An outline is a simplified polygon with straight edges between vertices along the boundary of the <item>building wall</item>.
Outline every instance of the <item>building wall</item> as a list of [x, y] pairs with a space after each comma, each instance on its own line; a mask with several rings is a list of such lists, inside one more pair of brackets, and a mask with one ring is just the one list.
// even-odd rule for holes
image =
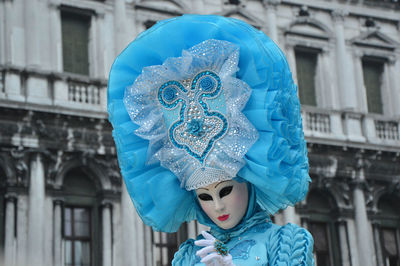
[[[319, 265], [398, 265], [400, 261], [400, 119], [400, 3], [394, 0], [220, 0], [173, 1], [149, 0], [2, 0], [0, 6], [0, 265], [12, 266], [29, 265], [65, 265], [71, 256], [79, 257], [77, 248], [68, 248], [69, 243], [89, 244], [91, 265], [167, 265], [178, 245], [188, 237], [195, 237], [204, 227], [194, 222], [184, 225], [177, 234], [158, 233], [145, 226], [135, 212], [120, 175], [106, 110], [106, 88], [108, 73], [114, 59], [135, 36], [159, 20], [187, 13], [214, 14], [241, 19], [263, 31], [279, 45], [286, 55], [294, 77], [300, 86], [304, 132], [308, 143], [310, 174], [313, 180], [306, 200], [275, 215], [272, 219], [279, 224], [294, 222], [306, 227], [314, 234], [316, 255]], [[65, 32], [67, 15], [74, 16], [87, 27], [87, 55], [68, 51]], [[68, 210], [88, 213], [89, 222], [82, 221], [81, 228], [89, 227], [89, 233], [79, 240], [68, 233]], [[75, 62], [82, 59], [87, 73], [75, 71]], [[302, 61], [307, 71], [301, 68]]]

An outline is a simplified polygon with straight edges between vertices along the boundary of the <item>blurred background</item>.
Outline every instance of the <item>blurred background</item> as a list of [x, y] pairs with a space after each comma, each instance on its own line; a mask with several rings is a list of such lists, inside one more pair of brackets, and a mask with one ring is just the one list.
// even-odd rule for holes
[[370, 266], [375, 265], [400, 266], [400, 4], [397, 0], [166, 0], [1, 0], [0, 5], [0, 266], [129, 266], [169, 265], [180, 243], [190, 237], [194, 238], [203, 227], [195, 222], [183, 225], [177, 234], [155, 233], [141, 222], [134, 209], [121, 179], [106, 109], [107, 77], [113, 60], [134, 37], [158, 21], [187, 13], [216, 14], [243, 20], [264, 32], [278, 44], [286, 55], [299, 88], [305, 136], [308, 142], [310, 173], [313, 181], [305, 201], [274, 216], [273, 221], [279, 224], [294, 222], [307, 228], [314, 235], [316, 264], [320, 266]]

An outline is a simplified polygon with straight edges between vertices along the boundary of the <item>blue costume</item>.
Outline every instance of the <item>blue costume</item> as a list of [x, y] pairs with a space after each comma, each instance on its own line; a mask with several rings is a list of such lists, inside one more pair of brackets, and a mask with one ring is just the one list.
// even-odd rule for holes
[[[284, 54], [266, 35], [241, 21], [217, 16], [185, 15], [180, 17], [158, 22], [155, 26], [139, 35], [116, 59], [111, 69], [108, 90], [108, 110], [122, 175], [136, 209], [143, 221], [157, 231], [176, 232], [182, 223], [194, 220], [211, 227], [211, 234], [226, 246], [236, 265], [312, 265], [312, 237], [307, 231], [294, 225], [276, 226], [269, 222], [269, 216], [305, 198], [309, 184], [307, 151], [303, 133], [297, 89], [294, 83]], [[215, 225], [207, 216], [200, 207], [194, 190], [214, 183], [232, 179], [247, 183], [249, 190], [249, 204], [246, 214], [238, 225], [231, 229], [224, 230]], [[199, 248], [193, 244], [193, 240], [189, 240], [181, 246], [174, 259], [173, 265], [193, 265], [198, 262], [195, 253]]]
[[[199, 214], [201, 223], [211, 227], [211, 234], [219, 240], [227, 243], [227, 247], [235, 265], [314, 265], [312, 249], [313, 245], [313, 239], [308, 231], [294, 224], [288, 224], [284, 226], [280, 226], [273, 224], [270, 220], [268, 213], [262, 210], [256, 202], [256, 197], [253, 185], [249, 185], [249, 204], [246, 214], [241, 223], [229, 230], [224, 230], [212, 223], [204, 213]], [[205, 265], [200, 262], [200, 257], [195, 254], [201, 248], [194, 245], [194, 239], [189, 239], [180, 246], [179, 250], [175, 255], [172, 265]], [[202, 239], [201, 235], [196, 239]]]

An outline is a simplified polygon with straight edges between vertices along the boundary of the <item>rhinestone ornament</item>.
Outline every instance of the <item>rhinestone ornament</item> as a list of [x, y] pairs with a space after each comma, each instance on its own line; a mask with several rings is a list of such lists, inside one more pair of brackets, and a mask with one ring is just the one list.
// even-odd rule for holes
[[217, 253], [223, 256], [227, 256], [228, 254], [228, 249], [224, 243], [218, 240], [216, 240], [214, 244], [214, 247]]

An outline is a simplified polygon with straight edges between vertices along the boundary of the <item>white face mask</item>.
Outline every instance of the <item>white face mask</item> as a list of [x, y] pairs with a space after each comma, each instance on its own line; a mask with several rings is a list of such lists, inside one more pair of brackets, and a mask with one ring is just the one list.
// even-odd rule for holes
[[216, 225], [223, 229], [230, 229], [236, 226], [241, 220], [247, 211], [248, 201], [248, 191], [246, 182], [240, 183], [232, 180], [210, 184], [209, 186], [197, 189], [196, 192], [199, 202], [203, 210]]

